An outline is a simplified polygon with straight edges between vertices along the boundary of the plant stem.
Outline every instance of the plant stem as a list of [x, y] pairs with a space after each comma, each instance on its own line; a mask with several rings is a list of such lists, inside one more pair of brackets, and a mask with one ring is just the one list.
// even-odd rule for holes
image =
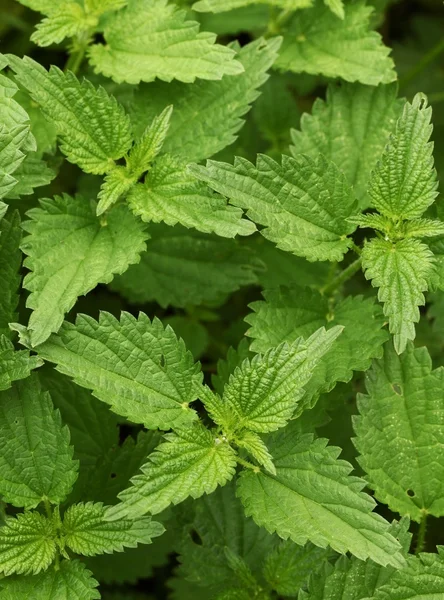
[[280, 12], [280, 14], [275, 18], [271, 18], [270, 23], [269, 21], [268, 27], [263, 36], [265, 39], [270, 37], [279, 35], [284, 27], [293, 15], [294, 11], [286, 9]]
[[401, 89], [403, 87], [413, 79], [420, 73], [432, 62], [444, 51], [444, 37], [432, 48], [425, 54], [417, 64], [408, 71], [404, 77], [400, 78], [399, 84]]
[[236, 458], [236, 462], [241, 465], [247, 468], [256, 471], [254, 472], [259, 472], [260, 470], [260, 468], [246, 460], [238, 456]]
[[52, 511], [50, 503], [48, 499], [46, 498], [43, 499], [43, 500], [45, 511], [47, 515], [47, 516], [50, 520], [52, 517]]
[[417, 540], [416, 544], [415, 553], [417, 555], [424, 550], [427, 526], [427, 513], [424, 512], [422, 516], [421, 521], [419, 527]]
[[320, 290], [321, 294], [325, 295], [329, 295], [337, 289], [352, 277], [356, 273], [360, 270], [362, 261], [361, 257], [359, 257], [346, 268], [335, 278], [331, 282], [325, 286]]
[[68, 70], [73, 72], [76, 76], [79, 70], [85, 54], [88, 44], [89, 43], [83, 43], [78, 49], [71, 53], [65, 66], [64, 71], [67, 72]]

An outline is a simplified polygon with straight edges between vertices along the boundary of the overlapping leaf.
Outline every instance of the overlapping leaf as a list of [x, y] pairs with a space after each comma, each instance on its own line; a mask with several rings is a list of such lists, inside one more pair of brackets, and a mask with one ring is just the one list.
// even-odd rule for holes
[[53, 122], [62, 141], [61, 149], [66, 155], [69, 161], [79, 165], [86, 172], [97, 174], [104, 173], [114, 167], [114, 161], [123, 157], [133, 143], [129, 119], [113, 97], [109, 96], [103, 88], [96, 88], [87, 80], [79, 81], [71, 72], [65, 73], [53, 65], [48, 71], [29, 57], [20, 58], [8, 54], [7, 61], [16, 74], [17, 81], [28, 90], [33, 100], [39, 104], [44, 114]]
[[329, 392], [338, 381], [346, 382], [351, 379], [354, 371], [364, 371], [368, 369], [372, 359], [382, 355], [382, 345], [387, 339], [387, 333], [383, 330], [384, 320], [380, 310], [371, 299], [349, 296], [335, 306], [329, 304], [328, 299], [315, 290], [293, 286], [264, 292], [265, 301], [254, 302], [250, 305], [254, 312], [245, 318], [251, 327], [246, 334], [253, 338], [251, 349], [256, 352], [263, 352], [285, 341], [291, 343], [301, 336], [305, 338], [309, 336], [322, 326], [329, 328], [335, 325], [342, 325], [344, 329], [332, 348], [313, 369], [313, 375], [305, 386], [305, 394], [300, 405], [301, 409], [313, 405], [321, 393]]
[[14, 381], [26, 379], [30, 375], [32, 370], [40, 366], [42, 362], [37, 356], [31, 356], [27, 350], [15, 351], [12, 342], [5, 336], [0, 334], [0, 391], [6, 390], [11, 387]]
[[386, 345], [383, 361], [375, 361], [367, 377], [367, 396], [360, 396], [358, 404], [360, 416], [355, 418], [354, 425], [357, 436], [354, 441], [360, 455], [359, 462], [365, 471], [368, 483], [375, 491], [376, 497], [382, 502], [388, 504], [390, 508], [419, 522], [425, 513], [440, 517], [444, 515], [444, 463], [439, 449], [444, 442], [444, 411], [442, 404], [444, 385], [444, 374], [441, 370], [432, 371], [431, 358], [425, 348], [414, 349], [410, 343], [402, 355], [398, 356], [390, 345]]
[[220, 81], [208, 81], [200, 80], [191, 85], [175, 82], [168, 84], [160, 82], [140, 86], [128, 108], [135, 131], [139, 136], [153, 117], [173, 102], [174, 110], [163, 150], [188, 162], [208, 158], [235, 141], [237, 133], [244, 123], [242, 117], [249, 111], [250, 106], [259, 94], [258, 90], [268, 78], [267, 71], [275, 61], [281, 42], [281, 38], [273, 38], [269, 40], [258, 39], [240, 48], [236, 47], [238, 51], [238, 59], [245, 71], [235, 77], [225, 77]]
[[74, 305], [78, 296], [86, 294], [100, 283], [108, 283], [116, 273], [123, 273], [130, 264], [136, 263], [145, 247], [146, 234], [143, 227], [124, 206], [116, 207], [107, 217], [107, 222], [103, 225], [95, 215], [96, 204], [79, 197], [64, 196], [40, 201], [41, 208], [33, 209], [27, 213], [30, 220], [24, 222], [23, 228], [30, 234], [23, 239], [22, 248], [28, 257], [23, 264], [32, 272], [24, 278], [24, 287], [31, 292], [26, 305], [33, 310], [29, 322], [31, 345], [36, 346], [45, 341], [52, 332], [56, 332], [62, 324], [64, 316]]
[[194, 420], [197, 415], [188, 405], [196, 399], [202, 377], [198, 365], [194, 364], [192, 356], [186, 349], [182, 340], [178, 340], [170, 327], [165, 328], [157, 318], [152, 321], [142, 312], [138, 319], [127, 313], [122, 313], [120, 321], [107, 312], [101, 312], [98, 322], [85, 315], [78, 315], [75, 325], [65, 322], [58, 335], [54, 335], [38, 349], [40, 356], [56, 364], [59, 371], [73, 378], [76, 383], [91, 390], [96, 397], [110, 405], [113, 411], [128, 418], [135, 423], [142, 423], [149, 428], [169, 429]]
[[20, 226], [20, 216], [17, 210], [0, 219], [0, 279], [2, 283], [0, 287], [0, 334], [10, 337], [10, 332], [8, 324], [16, 320], [17, 316], [18, 295], [20, 283], [20, 276], [19, 272], [22, 260], [22, 254], [20, 250], [20, 244], [22, 236], [22, 232]]
[[105, 521], [104, 517], [106, 508], [100, 503], [89, 502], [70, 506], [65, 513], [63, 520], [63, 538], [66, 546], [78, 554], [86, 556], [123, 551], [125, 547], [135, 547], [139, 544], [150, 544], [153, 538], [162, 534], [164, 530], [163, 526], [159, 523], [152, 521], [150, 517], [144, 517], [134, 520]]
[[334, 161], [345, 174], [348, 180], [354, 187], [360, 206], [365, 209], [369, 204], [367, 193], [367, 185], [370, 174], [380, 156], [389, 137], [395, 126], [397, 118], [401, 111], [403, 102], [396, 99], [397, 84], [374, 86], [344, 83], [340, 86], [332, 85], [328, 87], [326, 101], [318, 98], [313, 105], [312, 114], [304, 113], [301, 119], [300, 131], [292, 130], [292, 154], [306, 153], [313, 157], [320, 153], [330, 160]]
[[260, 231], [266, 238], [276, 243], [279, 248], [313, 261], [320, 260], [340, 261], [351, 245], [351, 240], [346, 236], [355, 229], [346, 221], [356, 210], [354, 195], [344, 176], [333, 163], [320, 156], [315, 160], [301, 154], [294, 158], [283, 156], [281, 165], [265, 155], [258, 155], [256, 166], [244, 159], [236, 157], [234, 165], [212, 161], [208, 161], [206, 167], [193, 165], [192, 172], [220, 193], [230, 198], [231, 203], [247, 210], [247, 215], [254, 221], [266, 227]]
[[299, 73], [321, 74], [331, 78], [340, 77], [350, 82], [357, 81], [368, 85], [393, 82], [396, 78], [393, 61], [389, 56], [390, 50], [382, 43], [381, 36], [369, 28], [369, 20], [373, 9], [361, 0], [344, 6], [344, 18], [340, 19], [324, 4], [318, 0], [314, 6], [295, 15], [285, 33], [281, 52], [276, 64], [278, 68]]
[[257, 272], [261, 270], [261, 263], [256, 260], [253, 253], [239, 244], [237, 240], [225, 239], [200, 233], [177, 226], [173, 228], [158, 224], [149, 226], [149, 231], [151, 238], [147, 243], [147, 250], [141, 254], [140, 263], [133, 265], [122, 275], [115, 278], [110, 287], [118, 291], [131, 302], [141, 304], [154, 300], [163, 307], [170, 305], [180, 307], [210, 303], [220, 302], [229, 294], [240, 288], [257, 282]]
[[165, 435], [166, 441], [159, 446], [142, 468], [142, 473], [132, 478], [132, 486], [120, 494], [121, 503], [108, 509], [106, 517], [113, 520], [127, 516], [133, 519], [146, 513], [157, 514], [172, 504], [178, 504], [190, 496], [196, 498], [214, 491], [218, 485], [223, 485], [234, 476], [236, 463], [236, 454], [226, 441], [200, 424], [184, 429], [178, 429], [175, 433]]
[[366, 482], [358, 478], [350, 476], [351, 464], [337, 459], [340, 449], [326, 446], [327, 441], [308, 435], [296, 436], [290, 425], [284, 431], [274, 434], [268, 441], [268, 446], [273, 457], [277, 473], [276, 477], [264, 472], [257, 473], [250, 469], [243, 471], [238, 482], [238, 492], [247, 514], [270, 532], [276, 532], [285, 539], [289, 538], [299, 544], [305, 544], [308, 540], [321, 547], [329, 545], [339, 553], [350, 552], [362, 560], [369, 558], [382, 565], [390, 564], [398, 568], [404, 565], [399, 544], [388, 532], [389, 525], [378, 515], [372, 512], [375, 504], [371, 497], [361, 491]]
[[[36, 600], [54, 600], [58, 599], [69, 600], [97, 600], [101, 597], [97, 589], [98, 583], [92, 576], [91, 572], [87, 570], [82, 562], [77, 560], [63, 560], [58, 570], [51, 569], [34, 576], [13, 576], [0, 580], [0, 600], [18, 600], [18, 598], [36, 598]], [[39, 595], [36, 597], [36, 590]]]
[[301, 337], [290, 345], [285, 342], [261, 355], [257, 355], [251, 361], [247, 359], [236, 369], [225, 386], [221, 402], [225, 405], [222, 422], [219, 410], [213, 412], [211, 403], [206, 402], [206, 406], [210, 413], [226, 432], [241, 431], [245, 428], [257, 433], [268, 433], [284, 426], [292, 416], [299, 400], [303, 397], [303, 388], [311, 378], [313, 370], [324, 354], [329, 351], [342, 331], [342, 327], [334, 327], [328, 331], [320, 329], [304, 342]]
[[103, 33], [107, 45], [96, 44], [89, 48], [89, 58], [95, 70], [120, 82], [125, 82], [133, 84], [152, 81], [156, 78], [166, 81], [176, 79], [188, 83], [194, 82], [196, 78], [211, 79], [220, 79], [225, 75], [237, 75], [243, 71], [242, 65], [234, 59], [235, 53], [232, 49], [215, 43], [216, 36], [211, 33], [199, 32], [199, 23], [186, 20], [186, 13], [164, 0], [129, 0], [127, 8], [107, 18]]
[[69, 444], [70, 440], [68, 428], [62, 425], [59, 412], [54, 410], [49, 394], [42, 391], [37, 376], [33, 375], [25, 380], [16, 382], [12, 389], [2, 392], [0, 406], [0, 493], [5, 501], [19, 507], [32, 508], [44, 500], [56, 504], [63, 502], [69, 493], [77, 477], [77, 463], [72, 458], [73, 450]]
[[164, 222], [168, 225], [172, 226], [178, 223], [189, 228], [194, 228], [204, 233], [214, 233], [223, 237], [234, 237], [238, 235], [251, 235], [256, 229], [252, 222], [242, 218], [242, 210], [227, 205], [226, 199], [210, 191], [206, 184], [198, 180], [187, 171], [186, 163], [178, 160], [169, 155], [164, 155], [157, 160], [154, 166], [147, 175], [143, 184], [137, 184], [128, 195], [128, 202], [132, 211], [141, 217], [143, 221], [159, 223]]

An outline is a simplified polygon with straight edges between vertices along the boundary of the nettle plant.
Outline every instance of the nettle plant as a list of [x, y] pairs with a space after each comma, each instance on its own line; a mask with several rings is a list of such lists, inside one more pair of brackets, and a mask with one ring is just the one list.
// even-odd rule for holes
[[[51, 46], [55, 53], [20, 57], [5, 49], [0, 58], [0, 600], [86, 600], [98, 598], [146, 598], [135, 584], [161, 566], [169, 579], [155, 592], [159, 598], [237, 600], [297, 597], [301, 600], [417, 600], [444, 597], [444, 551], [426, 539], [427, 518], [444, 516], [444, 370], [435, 368], [424, 342], [435, 352], [438, 335], [426, 317], [417, 346], [414, 331], [426, 298], [438, 323], [444, 288], [444, 225], [433, 158], [432, 110], [424, 93], [400, 99], [390, 52], [372, 27], [384, 17], [360, 0], [201, 0], [193, 4], [163, 0], [20, 0], [22, 5], [44, 14], [30, 40], [41, 47]], [[311, 93], [330, 78], [326, 95], [299, 119], [297, 98]], [[241, 30], [250, 32], [247, 43], [225, 42]], [[63, 56], [69, 50], [64, 69], [46, 64]], [[34, 13], [20, 9], [24, 20]]]

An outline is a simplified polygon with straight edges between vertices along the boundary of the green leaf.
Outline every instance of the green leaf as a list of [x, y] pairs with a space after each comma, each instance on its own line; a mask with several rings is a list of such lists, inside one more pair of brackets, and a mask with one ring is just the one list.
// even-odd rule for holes
[[108, 509], [106, 517], [113, 520], [127, 516], [133, 519], [146, 513], [157, 514], [172, 504], [178, 504], [189, 496], [197, 498], [205, 493], [209, 494], [215, 490], [218, 485], [223, 485], [234, 476], [236, 463], [236, 454], [226, 441], [197, 422], [195, 425], [165, 436], [166, 441], [159, 446], [142, 468], [142, 473], [132, 479], [132, 486], [120, 494], [121, 503]]
[[135, 143], [130, 154], [126, 159], [126, 167], [118, 166], [114, 167], [106, 176], [98, 197], [99, 201], [96, 214], [100, 215], [116, 203], [119, 198], [127, 193], [147, 170], [155, 157], [159, 154], [167, 134], [172, 111], [172, 106], [168, 106], [160, 115], [155, 117], [152, 122], [146, 129], [139, 141]]
[[261, 472], [257, 473], [250, 469], [242, 471], [238, 484], [238, 493], [245, 508], [246, 514], [253, 517], [257, 524], [285, 539], [289, 538], [302, 545], [309, 541], [321, 547], [329, 545], [336, 551], [344, 554], [348, 551], [363, 560], [370, 558], [382, 565], [390, 564], [398, 568], [404, 565], [397, 541], [388, 533], [388, 523], [380, 516], [371, 512], [375, 505], [372, 498], [361, 491], [365, 484], [363, 480], [349, 475], [352, 468], [349, 463], [336, 459], [341, 449], [327, 446], [327, 439], [313, 439], [313, 435], [297, 435], [289, 425], [285, 430], [275, 434], [268, 439], [267, 444], [275, 464], [277, 476]]
[[49, 16], [44, 19], [36, 26], [36, 30], [31, 37], [31, 41], [42, 47], [60, 43], [67, 37], [72, 37], [79, 36], [84, 32], [91, 28], [95, 28], [98, 24], [98, 19], [93, 15], [89, 15], [80, 4], [74, 1], [67, 1], [60, 4], [53, 10], [49, 11]]
[[370, 367], [372, 359], [382, 357], [382, 345], [387, 339], [387, 333], [383, 330], [384, 320], [381, 310], [371, 298], [365, 299], [360, 296], [350, 296], [334, 305], [317, 291], [295, 286], [289, 288], [284, 287], [264, 292], [265, 301], [256, 301], [249, 305], [255, 311], [244, 319], [251, 325], [246, 334], [253, 338], [250, 349], [256, 352], [263, 352], [284, 342], [292, 343], [300, 337], [307, 338], [321, 327], [330, 328], [340, 324], [344, 329], [331, 350], [327, 352], [313, 369], [311, 378], [305, 386], [305, 393], [297, 410], [298, 415], [304, 408], [313, 406], [321, 393], [330, 392], [338, 381], [349, 382], [353, 375], [353, 371], [365, 371]]
[[172, 226], [178, 223], [188, 228], [194, 228], [204, 233], [214, 233], [223, 237], [234, 237], [238, 235], [250, 235], [255, 232], [256, 228], [253, 222], [242, 219], [243, 213], [241, 209], [229, 206], [224, 198], [212, 192], [205, 183], [198, 180], [187, 171], [186, 163], [169, 155], [163, 155], [156, 162], [145, 178], [144, 184], [138, 184], [129, 192], [128, 203], [132, 211], [141, 217], [143, 221], [159, 223], [163, 221], [168, 225]]
[[396, 78], [393, 61], [389, 56], [390, 51], [382, 42], [381, 36], [369, 28], [369, 22], [373, 9], [361, 0], [344, 6], [344, 18], [340, 19], [323, 3], [317, 0], [315, 6], [297, 14], [290, 23], [285, 34], [281, 52], [276, 64], [279, 69], [292, 71], [296, 73], [306, 72], [315, 75], [320, 74], [333, 78], [340, 77], [350, 82], [357, 81], [368, 85], [393, 82]]
[[[390, 581], [397, 571], [391, 566], [382, 567], [370, 560], [365, 562], [354, 557], [350, 558], [342, 556], [333, 565], [326, 563], [321, 573], [311, 574], [309, 585], [309, 591], [300, 593], [299, 600], [361, 600], [365, 598], [373, 598], [377, 588]], [[391, 534], [398, 539], [402, 546], [406, 555], [410, 545], [411, 536], [408, 532], [409, 526], [409, 519], [404, 519], [399, 522], [392, 522], [390, 529]]]
[[29, 322], [29, 328], [32, 346], [40, 344], [60, 328], [65, 314], [73, 307], [78, 297], [87, 293], [101, 283], [109, 283], [116, 273], [123, 273], [129, 265], [138, 261], [141, 252], [146, 248], [145, 241], [147, 237], [143, 227], [124, 206], [116, 207], [107, 217], [107, 221], [104, 225], [95, 217], [96, 205], [80, 197], [63, 196], [39, 201], [42, 207], [30, 210], [27, 214], [30, 219], [22, 224], [29, 235], [22, 241], [22, 249], [28, 257], [23, 264], [31, 271], [24, 279], [24, 288], [31, 292], [26, 305], [33, 310]]
[[397, 122], [395, 131], [386, 149], [372, 174], [369, 187], [369, 194], [373, 206], [382, 214], [395, 220], [400, 219], [415, 219], [420, 217], [423, 213], [434, 201], [438, 193], [437, 189], [438, 185], [435, 169], [433, 167], [433, 143], [429, 141], [432, 131], [431, 119], [432, 109], [427, 106], [427, 98], [422, 94], [417, 94], [411, 103], [406, 103], [402, 114]]
[[434, 554], [422, 553], [418, 556], [408, 556], [407, 568], [393, 574], [390, 581], [376, 591], [373, 600], [429, 600], [438, 599], [444, 595], [444, 547], [438, 547], [438, 553]]
[[321, 567], [324, 563], [333, 553], [328, 549], [323, 549], [309, 543], [304, 546], [297, 545], [290, 540], [281, 541], [281, 543], [267, 556], [264, 567], [264, 576], [266, 580], [275, 591], [280, 595], [287, 597], [297, 597], [300, 589], [304, 587], [309, 576], [312, 575], [316, 578]]
[[248, 341], [244, 336], [235, 350], [233, 347], [229, 347], [226, 358], [217, 360], [217, 373], [211, 376], [211, 381], [214, 388], [219, 395], [222, 396], [225, 384], [229, 382], [230, 377], [234, 372], [236, 368], [240, 366], [243, 361], [248, 358], [252, 358], [253, 354], [249, 350]]
[[[17, 180], [11, 175], [17, 170], [24, 159], [26, 155], [18, 148], [19, 144], [23, 143], [23, 138], [27, 133], [27, 126], [17, 127], [15, 131], [11, 132], [7, 131], [4, 125], [0, 124], [0, 199], [5, 197], [16, 186]], [[19, 130], [21, 134], [21, 139], [17, 139], [16, 131]], [[2, 209], [5, 205], [1, 203]]]
[[373, 86], [343, 83], [339, 86], [330, 84], [328, 88], [326, 100], [316, 99], [312, 109], [312, 114], [303, 114], [300, 125], [300, 131], [292, 130], [292, 142], [291, 151], [294, 157], [301, 152], [314, 157], [320, 153], [337, 164], [354, 188], [360, 205], [363, 209], [369, 206], [367, 187], [371, 172], [382, 153], [402, 108], [403, 102], [397, 99], [397, 84]]
[[183, 509], [188, 513], [192, 512], [182, 536], [177, 539], [177, 550], [179, 554], [179, 563], [178, 574], [182, 579], [198, 585], [205, 592], [204, 597], [210, 598], [239, 582], [238, 573], [234, 572], [226, 558], [226, 548], [242, 559], [251, 572], [258, 575], [262, 570], [265, 558], [273, 549], [279, 541], [277, 537], [268, 534], [264, 529], [257, 526], [252, 519], [246, 518], [240, 501], [235, 494], [235, 485], [233, 481], [223, 487], [219, 487], [210, 495], [203, 496]]
[[192, 5], [192, 9], [197, 12], [206, 12], [219, 13], [228, 11], [253, 4], [266, 4], [290, 11], [306, 8], [307, 6], [311, 6], [313, 0], [200, 0]]
[[220, 79], [225, 75], [237, 75], [243, 71], [242, 65], [234, 59], [235, 53], [232, 49], [215, 43], [215, 34], [199, 31], [199, 23], [192, 21], [186, 21], [186, 13], [173, 5], [169, 5], [166, 0], [129, 0], [128, 7], [108, 17], [105, 23], [103, 33], [107, 45], [97, 44], [90, 47], [88, 53], [90, 61], [96, 71], [114, 79], [118, 83], [123, 82], [137, 84], [143, 81], [149, 82], [157, 78], [168, 82], [175, 79], [188, 83], [194, 82], [196, 78], [211, 79]]
[[378, 299], [384, 303], [384, 313], [389, 319], [389, 325], [390, 331], [394, 336], [395, 349], [398, 354], [403, 353], [408, 341], [415, 339], [415, 330], [414, 323], [419, 321], [420, 316], [418, 307], [425, 303], [423, 292], [428, 289], [428, 280], [433, 271], [433, 254], [427, 246], [418, 240], [414, 239], [406, 239], [395, 243], [382, 239], [376, 238], [365, 243], [362, 255], [362, 262], [366, 278], [372, 280], [372, 285], [379, 288], [378, 293]]
[[265, 468], [265, 470], [274, 475], [276, 474], [276, 470], [274, 466], [272, 456], [271, 456], [265, 443], [259, 435], [252, 431], [246, 430], [236, 437], [236, 444], [252, 456], [257, 463]]
[[313, 370], [325, 353], [329, 351], [342, 331], [342, 327], [335, 327], [327, 331], [321, 328], [305, 341], [301, 337], [291, 344], [284, 343], [267, 351], [264, 355], [257, 355], [251, 361], [247, 359], [234, 371], [224, 389], [222, 402], [225, 406], [223, 422], [217, 421], [220, 415], [212, 413], [211, 406], [206, 405], [210, 413], [223, 428], [226, 434], [248, 429], [257, 433], [267, 433], [284, 427], [295, 411], [298, 402], [303, 395], [303, 386], [310, 380]]
[[37, 156], [37, 153], [30, 153], [15, 171], [14, 176], [17, 180], [16, 184], [6, 195], [6, 199], [17, 199], [24, 195], [30, 195], [34, 193], [34, 188], [40, 187], [48, 185], [56, 177], [56, 172], [46, 164], [46, 162]]
[[281, 38], [273, 38], [269, 40], [258, 39], [240, 48], [236, 47], [238, 51], [238, 59], [245, 71], [235, 77], [225, 77], [220, 81], [198, 81], [192, 85], [175, 82], [169, 84], [160, 82], [140, 86], [128, 108], [135, 131], [140, 135], [153, 118], [173, 102], [174, 110], [163, 150], [188, 162], [201, 160], [210, 157], [235, 141], [237, 133], [244, 123], [243, 117], [248, 113], [250, 106], [259, 96], [258, 88], [263, 85], [268, 78], [267, 71], [275, 61], [281, 42]]
[[144, 517], [135, 520], [105, 521], [104, 517], [106, 509], [102, 504], [89, 502], [70, 506], [65, 513], [63, 520], [63, 538], [65, 543], [73, 552], [86, 556], [91, 556], [105, 553], [122, 552], [125, 547], [133, 548], [140, 544], [150, 544], [153, 538], [162, 534], [164, 530], [163, 526], [159, 523], [152, 521], [150, 517]]
[[14, 381], [25, 379], [30, 376], [32, 370], [37, 368], [42, 365], [42, 361], [37, 356], [31, 356], [27, 350], [15, 351], [12, 342], [3, 335], [0, 335], [0, 391], [9, 389]]
[[49, 72], [36, 62], [28, 57], [20, 59], [12, 55], [7, 55], [8, 63], [16, 74], [17, 81], [28, 90], [33, 100], [39, 104], [44, 114], [55, 126], [62, 141], [61, 149], [70, 162], [79, 165], [86, 173], [103, 174], [114, 166], [114, 161], [123, 157], [133, 143], [129, 119], [113, 97], [108, 95], [102, 87], [96, 89], [86, 78], [81, 83], [72, 72], [64, 73], [54, 65]]
[[56, 504], [63, 502], [70, 492], [77, 477], [77, 462], [72, 459], [73, 449], [69, 444], [70, 438], [68, 427], [62, 425], [59, 412], [54, 410], [50, 396], [47, 392], [42, 391], [37, 376], [33, 375], [25, 380], [15, 383], [12, 389], [1, 393], [0, 432], [0, 492], [6, 502], [18, 507], [33, 508], [44, 500]]
[[150, 239], [147, 243], [147, 250], [141, 254], [140, 263], [132, 266], [122, 275], [115, 278], [110, 287], [118, 291], [131, 302], [141, 304], [154, 300], [163, 307], [171, 305], [181, 307], [206, 303], [219, 303], [229, 294], [244, 286], [256, 283], [257, 279], [256, 273], [261, 267], [261, 263], [256, 260], [252, 252], [240, 245], [238, 241], [204, 234], [177, 226], [173, 228], [162, 225], [149, 226]]
[[52, 521], [37, 512], [27, 512], [22, 514], [18, 514], [16, 518], [8, 517], [4, 526], [0, 527], [0, 572], [7, 576], [15, 573], [20, 574], [36, 574], [48, 568], [55, 558], [57, 551], [55, 526]]
[[37, 600], [98, 600], [101, 596], [96, 589], [98, 582], [92, 577], [92, 573], [86, 569], [83, 563], [77, 560], [63, 560], [58, 570], [52, 569], [34, 576], [20, 577], [15, 576], [0, 580], [0, 600], [16, 600], [23, 598]]
[[360, 454], [359, 462], [366, 473], [366, 477], [378, 500], [389, 505], [390, 509], [419, 522], [426, 513], [438, 517], [444, 515], [444, 464], [438, 447], [444, 443], [444, 410], [441, 406], [444, 387], [444, 370], [432, 371], [432, 362], [426, 348], [415, 349], [409, 343], [404, 353], [399, 357], [390, 345], [386, 346], [383, 360], [375, 361], [367, 377], [366, 384], [368, 396], [359, 395], [358, 405], [360, 416], [354, 419], [355, 436], [354, 442]]
[[353, 242], [346, 236], [355, 229], [346, 219], [355, 212], [356, 208], [352, 190], [334, 163], [326, 161], [321, 155], [315, 161], [304, 154], [293, 158], [283, 155], [281, 165], [265, 155], [258, 155], [256, 166], [243, 158], [236, 158], [234, 166], [209, 160], [206, 167], [194, 165], [190, 168], [194, 174], [206, 182], [214, 189], [230, 198], [231, 203], [246, 209], [248, 217], [266, 228], [260, 231], [266, 238], [277, 244], [277, 247], [312, 261], [319, 260], [340, 261]]
[[345, 10], [343, 0], [324, 0], [325, 5], [335, 14], [338, 18], [343, 19], [345, 18]]
[[40, 356], [56, 364], [59, 371], [73, 378], [76, 383], [91, 390], [96, 397], [110, 405], [112, 410], [135, 423], [142, 423], [148, 428], [170, 429], [195, 420], [197, 415], [188, 405], [197, 398], [199, 385], [202, 379], [199, 366], [194, 363], [191, 353], [187, 351], [182, 341], [177, 339], [171, 327], [164, 328], [158, 318], [151, 321], [144, 313], [140, 313], [138, 319], [127, 313], [122, 312], [120, 321], [107, 312], [101, 312], [98, 322], [86, 315], [78, 315], [75, 325], [65, 322], [58, 335], [54, 335], [38, 349]]
[[20, 213], [16, 210], [9, 213], [0, 220], [0, 280], [2, 284], [0, 287], [0, 335], [4, 335], [10, 337], [11, 333], [9, 329], [8, 324], [17, 320], [17, 308], [19, 299], [18, 294], [21, 280], [20, 271], [22, 260], [22, 255], [20, 248], [22, 233], [20, 225]]

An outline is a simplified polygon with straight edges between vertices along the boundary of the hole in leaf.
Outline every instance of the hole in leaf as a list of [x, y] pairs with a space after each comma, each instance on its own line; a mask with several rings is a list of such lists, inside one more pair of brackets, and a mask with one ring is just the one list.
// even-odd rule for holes
[[196, 545], [200, 545], [201, 546], [203, 545], [203, 541], [198, 532], [194, 529], [193, 528], [190, 532], [190, 536], [192, 540]]
[[161, 367], [164, 368], [165, 366], [165, 356], [162, 354], [160, 358], [160, 361], [159, 362]]
[[113, 479], [115, 479], [117, 476], [117, 474], [113, 472], [110, 474], [110, 478]]
[[415, 492], [413, 490], [409, 489], [407, 490], [407, 494], [409, 497], [413, 497], [415, 496]]
[[392, 387], [394, 391], [397, 395], [402, 395], [402, 389], [400, 385], [393, 382]]

